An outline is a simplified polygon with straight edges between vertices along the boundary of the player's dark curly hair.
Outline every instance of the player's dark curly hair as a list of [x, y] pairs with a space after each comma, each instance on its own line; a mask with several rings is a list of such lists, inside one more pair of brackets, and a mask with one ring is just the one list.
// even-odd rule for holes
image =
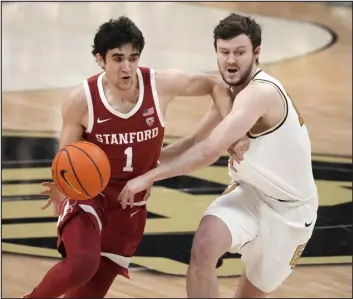
[[138, 50], [141, 55], [145, 42], [144, 37], [140, 29], [136, 26], [134, 22], [127, 17], [123, 16], [115, 20], [111, 19], [107, 22], [102, 24], [99, 28], [94, 38], [94, 42], [93, 47], [92, 54], [95, 55], [98, 53], [102, 56], [105, 61], [107, 51], [116, 48], [121, 47], [122, 45], [131, 43], [134, 49]]
[[261, 45], [262, 39], [261, 35], [262, 31], [261, 27], [255, 20], [250, 17], [247, 17], [233, 13], [228, 16], [220, 21], [218, 25], [215, 28], [213, 33], [214, 39], [214, 47], [217, 52], [217, 40], [220, 39], [227, 40], [238, 36], [239, 35], [244, 34], [248, 36], [252, 44], [254, 50]]

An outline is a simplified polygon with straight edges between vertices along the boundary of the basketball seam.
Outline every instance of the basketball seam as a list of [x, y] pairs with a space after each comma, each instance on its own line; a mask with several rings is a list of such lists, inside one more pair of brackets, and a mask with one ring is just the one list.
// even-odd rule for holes
[[80, 148], [73, 145], [68, 145], [70, 146], [78, 149], [84, 153], [92, 162], [96, 169], [99, 175], [101, 186], [102, 189], [103, 187], [103, 179], [98, 167], [97, 166], [93, 159], [83, 150]]
[[69, 153], [66, 149], [63, 149], [63, 151], [65, 151], [67, 155], [68, 159], [70, 165], [74, 175], [82, 190], [87, 196], [92, 197], [86, 190], [81, 183], [74, 169]]
[[65, 194], [66, 195], [63, 188], [62, 187], [60, 183], [60, 182], [58, 174], [58, 167], [60, 155], [62, 154], [62, 150], [60, 150], [58, 154], [57, 160], [56, 163], [56, 172], [57, 182], [59, 186], [58, 186], [61, 192]]

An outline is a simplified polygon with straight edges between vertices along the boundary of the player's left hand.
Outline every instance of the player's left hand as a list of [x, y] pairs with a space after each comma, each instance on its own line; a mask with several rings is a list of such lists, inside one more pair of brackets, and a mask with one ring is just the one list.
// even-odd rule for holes
[[145, 190], [148, 192], [152, 184], [145, 176], [142, 176], [135, 178], [127, 182], [123, 189], [120, 193], [118, 199], [120, 202], [124, 210], [128, 205], [132, 208], [134, 205], [134, 195], [138, 193]]

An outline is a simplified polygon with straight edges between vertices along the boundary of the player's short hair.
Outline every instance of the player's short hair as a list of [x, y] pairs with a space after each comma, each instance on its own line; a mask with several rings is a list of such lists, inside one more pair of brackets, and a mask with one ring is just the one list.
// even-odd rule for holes
[[217, 40], [220, 39], [227, 40], [238, 36], [239, 35], [244, 34], [248, 36], [252, 44], [254, 50], [261, 45], [262, 38], [261, 35], [262, 31], [261, 27], [255, 20], [250, 17], [239, 15], [232, 12], [230, 15], [220, 21], [218, 25], [214, 29], [213, 36], [214, 34], [214, 47], [217, 52]]
[[103, 23], [99, 28], [94, 38], [94, 41], [92, 53], [95, 56], [98, 52], [103, 58], [105, 60], [107, 51], [116, 48], [118, 48], [126, 44], [132, 44], [133, 48], [141, 54], [144, 47], [145, 43], [144, 37], [140, 29], [136, 26], [134, 22], [127, 17], [123, 16], [116, 19], [111, 19], [107, 22]]

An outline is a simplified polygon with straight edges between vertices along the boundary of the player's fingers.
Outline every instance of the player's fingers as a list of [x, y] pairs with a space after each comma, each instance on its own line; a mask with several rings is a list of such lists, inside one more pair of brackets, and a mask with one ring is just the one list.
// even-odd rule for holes
[[134, 206], [134, 195], [130, 196], [129, 200], [130, 206], [130, 208], [133, 208]]
[[147, 190], [144, 196], [143, 201], [147, 201], [147, 199], [148, 199], [150, 195], [150, 191]]
[[249, 142], [246, 142], [244, 146], [244, 149], [243, 154], [248, 151], [249, 147]]
[[41, 185], [44, 187], [49, 187], [47, 188], [53, 187], [54, 183], [50, 182], [43, 182]]
[[245, 143], [245, 151], [247, 151], [249, 149], [250, 143], [248, 139], [247, 139]]
[[127, 192], [123, 190], [123, 191], [120, 195], [120, 199], [123, 210], [124, 209], [126, 208], [127, 201], [128, 197], [127, 196]]
[[230, 147], [227, 151], [232, 158], [233, 156], [234, 154], [235, 156], [235, 151], [231, 148]]
[[233, 160], [237, 162], [239, 165], [240, 162], [238, 156], [236, 152], [233, 152], [232, 156], [231, 156]]
[[241, 162], [243, 159], [243, 155], [245, 151], [245, 145], [242, 145], [239, 150], [238, 154], [238, 158]]
[[126, 187], [124, 187], [122, 191], [119, 193], [118, 198], [117, 200], [122, 203], [124, 196], [124, 195], [126, 192]]
[[55, 216], [59, 216], [59, 205], [61, 205], [57, 202], [55, 202], [54, 205], [54, 214]]
[[41, 195], [50, 195], [50, 191], [51, 193], [50, 189], [46, 189], [48, 190], [44, 190], [39, 193]]
[[53, 201], [50, 197], [47, 201], [41, 208], [43, 210], [47, 209], [52, 203]]

